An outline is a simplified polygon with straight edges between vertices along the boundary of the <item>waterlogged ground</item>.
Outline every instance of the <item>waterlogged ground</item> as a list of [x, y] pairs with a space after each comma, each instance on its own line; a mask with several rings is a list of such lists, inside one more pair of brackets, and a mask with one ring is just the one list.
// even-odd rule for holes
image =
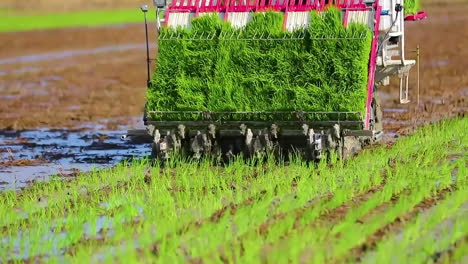
[[172, 263], [357, 263], [465, 263], [468, 259], [468, 136], [468, 118], [450, 121], [421, 129], [411, 136], [400, 139], [392, 147], [382, 146], [364, 151], [358, 157], [343, 162], [334, 160], [310, 166], [297, 160], [285, 165], [269, 160], [261, 166], [252, 166], [241, 160], [235, 161], [224, 167], [213, 167], [209, 161], [190, 163], [173, 161], [164, 168], [141, 162], [126, 164], [67, 180], [57, 178], [36, 184], [19, 192], [12, 191], [0, 193], [0, 260], [7, 261], [91, 263], [108, 262], [134, 263], [149, 262]]
[[[334, 263], [351, 262], [380, 263], [468, 263], [468, 189], [466, 120], [418, 133], [412, 137], [404, 137], [390, 145], [364, 151], [354, 160], [310, 167], [298, 162], [287, 165], [267, 163], [263, 166], [249, 166], [241, 162], [214, 168], [207, 164], [185, 164], [164, 169], [141, 163], [125, 166], [120, 161], [149, 154], [149, 145], [121, 141], [120, 136], [129, 128], [141, 128], [141, 118], [145, 92], [144, 28], [140, 25], [119, 25], [110, 27], [84, 28], [0, 34], [0, 216], [0, 262], [16, 261], [37, 262], [113, 262], [210, 263], [214, 262], [263, 263], [311, 262]], [[467, 48], [467, 31], [461, 26], [468, 22], [466, 2], [451, 2], [425, 7], [429, 14], [428, 20], [407, 25], [407, 47], [410, 53], [419, 44], [421, 48], [421, 102], [416, 106], [415, 80], [413, 71], [411, 98], [414, 104], [400, 105], [395, 80], [391, 86], [379, 89], [383, 106], [385, 139], [391, 142], [425, 123], [465, 115], [468, 109]], [[64, 7], [62, 0], [48, 0], [35, 2], [33, 9], [46, 8]], [[87, 10], [91, 1], [71, 0], [75, 6]], [[21, 1], [6, 0], [6, 8], [23, 8]], [[80, 174], [93, 168], [106, 169]], [[57, 173], [59, 178], [49, 176]]]
[[[142, 24], [131, 24], [91, 28], [77, 28], [0, 34], [0, 158], [0, 189], [21, 187], [29, 180], [47, 178], [48, 174], [73, 174], [80, 170], [88, 170], [93, 167], [111, 166], [134, 154], [138, 155], [148, 153], [150, 148], [140, 145], [128, 145], [118, 140], [127, 128], [141, 128], [141, 123], [135, 126], [135, 119], [141, 119], [145, 98], [146, 75], [144, 44], [144, 28]], [[412, 72], [410, 97], [413, 103], [405, 105], [399, 104], [397, 81], [392, 79], [392, 85], [378, 88], [383, 107], [385, 142], [393, 142], [403, 135], [411, 134], [417, 126], [430, 122], [466, 115], [468, 108], [468, 80], [465, 73], [467, 66], [467, 33], [459, 26], [468, 23], [468, 4], [448, 4], [429, 5], [424, 8], [429, 14], [429, 18], [423, 21], [406, 24], [408, 57], [413, 58], [416, 44], [421, 46], [421, 77], [420, 104], [416, 105], [416, 71]], [[34, 2], [34, 9], [63, 7], [62, 1], [57, 0]], [[69, 5], [85, 9], [95, 8], [93, 3], [75, 0]], [[15, 1], [6, 2], [5, 7], [20, 9], [28, 6]], [[63, 134], [57, 144], [46, 138], [55, 132]], [[155, 43], [154, 26], [150, 26], [151, 43]], [[107, 139], [100, 143], [99, 135], [107, 135]], [[156, 48], [152, 45], [150, 54], [156, 54]], [[100, 5], [106, 6], [110, 1], [100, 1]], [[122, 0], [126, 7], [132, 1]], [[79, 152], [81, 148], [87, 152]], [[93, 149], [99, 144], [99, 149]]]
[[122, 140], [121, 136], [126, 134], [127, 130], [108, 131], [104, 129], [95, 131], [87, 129], [83, 131], [57, 130], [46, 130], [0, 131], [0, 190], [23, 188], [35, 181], [48, 180], [50, 175], [59, 175], [63, 177], [75, 177], [81, 172], [113, 166], [122, 161], [145, 157], [150, 154], [150, 145], [134, 140]]

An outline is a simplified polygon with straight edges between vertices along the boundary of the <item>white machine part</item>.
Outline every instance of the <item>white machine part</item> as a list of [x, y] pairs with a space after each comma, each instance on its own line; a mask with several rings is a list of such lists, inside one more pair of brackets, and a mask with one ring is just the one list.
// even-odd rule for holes
[[375, 83], [382, 85], [389, 85], [390, 76], [397, 75], [400, 81], [400, 103], [405, 104], [410, 102], [408, 97], [409, 91], [409, 78], [411, 68], [416, 64], [416, 60], [407, 60], [405, 54], [405, 22], [403, 0], [382, 0], [382, 10], [383, 10], [379, 29], [381, 38], [377, 62], [377, 67], [375, 79]]

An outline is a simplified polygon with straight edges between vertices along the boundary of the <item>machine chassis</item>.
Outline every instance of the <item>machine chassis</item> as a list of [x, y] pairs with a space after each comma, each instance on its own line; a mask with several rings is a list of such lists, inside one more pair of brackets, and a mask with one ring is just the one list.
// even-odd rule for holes
[[[178, 153], [198, 159], [204, 156], [218, 157], [225, 160], [238, 155], [242, 155], [247, 158], [259, 157], [267, 153], [273, 153], [277, 156], [287, 157], [292, 153], [299, 154], [309, 161], [318, 161], [332, 152], [337, 153], [340, 158], [346, 158], [359, 151], [363, 146], [374, 143], [381, 138], [382, 131], [364, 130], [361, 112], [311, 112], [295, 111], [287, 112], [283, 111], [275, 112], [217, 112], [183, 111], [164, 112], [156, 111], [146, 111], [145, 116], [146, 133], [152, 137], [152, 158], [167, 160]], [[181, 120], [165, 121], [173, 119], [175, 115], [186, 115], [199, 117], [196, 121], [192, 120], [186, 121]], [[263, 115], [272, 115], [270, 120], [259, 121], [257, 117]], [[243, 119], [232, 121], [233, 117], [243, 117]], [[320, 121], [311, 117], [322, 116]]]

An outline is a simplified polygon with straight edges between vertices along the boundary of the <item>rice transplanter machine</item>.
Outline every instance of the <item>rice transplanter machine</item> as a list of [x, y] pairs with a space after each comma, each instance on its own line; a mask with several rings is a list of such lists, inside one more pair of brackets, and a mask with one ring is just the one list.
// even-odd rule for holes
[[[404, 104], [409, 103], [408, 92], [410, 70], [416, 64], [415, 60], [407, 59], [405, 55], [405, 21], [414, 21], [427, 17], [425, 12], [404, 16], [404, 0], [174, 0], [168, 4], [163, 0], [154, 0], [157, 18], [156, 22], [158, 32], [162, 26], [176, 28], [190, 28], [192, 19], [203, 15], [217, 13], [220, 19], [227, 21], [235, 28], [242, 28], [251, 20], [253, 12], [262, 12], [272, 10], [284, 13], [283, 29], [290, 31], [307, 27], [310, 22], [311, 10], [322, 11], [329, 5], [337, 7], [342, 15], [342, 22], [345, 27], [350, 23], [361, 23], [368, 26], [372, 34], [371, 51], [368, 64], [368, 79], [364, 113], [350, 112], [307, 112], [303, 111], [285, 112], [237, 112], [155, 111], [146, 109], [144, 115], [145, 133], [151, 136], [153, 158], [169, 159], [173, 153], [179, 152], [199, 158], [205, 155], [215, 155], [227, 157], [241, 153], [248, 157], [276, 149], [281, 151], [291, 150], [300, 151], [309, 160], [320, 160], [326, 152], [335, 151], [341, 157], [346, 158], [351, 154], [360, 150], [362, 146], [379, 140], [382, 135], [382, 116], [377, 89], [378, 85], [388, 85], [391, 76], [396, 75], [400, 81], [400, 102]], [[198, 119], [191, 121], [159, 121], [165, 118], [152, 119], [151, 117], [168, 117], [175, 114], [198, 115]], [[149, 51], [147, 47], [147, 63], [148, 85], [150, 85], [150, 64]], [[264, 121], [254, 118], [260, 114], [270, 116], [272, 120]], [[147, 6], [141, 6], [146, 21]], [[172, 36], [160, 34], [159, 41]], [[129, 131], [128, 136], [137, 135], [136, 131]], [[238, 118], [230, 119], [233, 115]]]

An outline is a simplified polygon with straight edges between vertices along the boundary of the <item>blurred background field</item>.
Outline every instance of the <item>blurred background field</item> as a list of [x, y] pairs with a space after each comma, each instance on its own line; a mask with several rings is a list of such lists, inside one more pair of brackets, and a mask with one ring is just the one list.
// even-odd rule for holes
[[0, 3], [0, 9], [16, 11], [21, 11], [31, 13], [52, 13], [59, 12], [82, 11], [86, 11], [104, 9], [114, 9], [133, 8], [146, 1], [142, 0], [43, 0], [29, 1], [7, 0], [2, 0]]
[[81, 0], [61, 1], [55, 0], [33, 1], [29, 2], [25, 1], [14, 1], [6, 0], [0, 4], [0, 13], [2, 16], [2, 23], [0, 23], [0, 32], [6, 32], [25, 31], [37, 29], [66, 28], [65, 27], [93, 26], [142, 22], [142, 16], [138, 9], [138, 3], [143, 3], [146, 1], [141, 1], [119, 0], [115, 1], [103, 0], [87, 1]]
[[[0, 15], [2, 18], [2, 23], [0, 23], [0, 32], [6, 32], [25, 31], [37, 29], [46, 29], [85, 26], [93, 26], [128, 23], [135, 23], [141, 21], [141, 14], [134, 11], [142, 4], [150, 4], [151, 1], [139, 0], [68, 0], [69, 1], [55, 0], [21, 1], [12, 0], [2, 0], [0, 4]], [[468, 0], [426, 0], [421, 3], [422, 7], [431, 6], [435, 6], [458, 5], [468, 3]]]
[[115, 24], [132, 23], [141, 22], [142, 18], [141, 14], [133, 9], [120, 9], [116, 10], [107, 10], [85, 11], [66, 13], [56, 13], [36, 15], [24, 15], [16, 13], [7, 14], [2, 18], [2, 22], [0, 25], [0, 31], [5, 32], [12, 32], [25, 31], [37, 29], [43, 29], [60, 28], [86, 26], [90, 27], [94, 26]]

